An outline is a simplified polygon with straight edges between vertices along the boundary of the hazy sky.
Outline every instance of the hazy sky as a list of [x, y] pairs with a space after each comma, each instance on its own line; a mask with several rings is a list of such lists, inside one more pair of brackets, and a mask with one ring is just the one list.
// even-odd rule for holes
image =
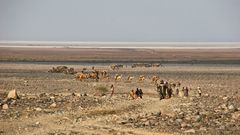
[[0, 0], [0, 40], [11, 40], [26, 41], [30, 40], [45, 41], [147, 41], [160, 42], [193, 41], [212, 41], [216, 42], [223, 41], [240, 41], [240, 0]]

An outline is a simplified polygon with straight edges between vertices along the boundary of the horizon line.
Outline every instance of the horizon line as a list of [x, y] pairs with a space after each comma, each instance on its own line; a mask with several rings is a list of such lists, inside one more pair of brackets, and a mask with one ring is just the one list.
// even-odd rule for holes
[[107, 44], [139, 44], [143, 44], [147, 43], [154, 44], [224, 44], [228, 43], [235, 44], [240, 44], [240, 41], [213, 41], [215, 42], [209, 41], [169, 41], [165, 42], [157, 41], [37, 41], [39, 40], [33, 41], [25, 41], [19, 40], [21, 41], [4, 40], [0, 40], [0, 44], [7, 43], [34, 43], [32, 44], [41, 43], [45, 44], [52, 43], [74, 43], [79, 44], [86, 43], [90, 43]]
[[[240, 42], [108, 42], [88, 41], [90, 42], [82, 41], [0, 41], [0, 47], [11, 47], [32, 48], [146, 48], [144, 49], [150, 48], [155, 49], [153, 48], [166, 49], [215, 49], [219, 49], [236, 48], [240, 48]], [[146, 45], [148, 46], [143, 46]]]

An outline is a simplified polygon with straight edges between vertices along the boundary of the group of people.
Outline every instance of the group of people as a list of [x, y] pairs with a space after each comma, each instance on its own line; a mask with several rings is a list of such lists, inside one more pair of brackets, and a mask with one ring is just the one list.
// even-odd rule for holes
[[[142, 98], [143, 94], [143, 92], [141, 88], [137, 88], [136, 91], [132, 90], [130, 91], [129, 96], [130, 98], [134, 99], [138, 98]], [[110, 97], [111, 98], [115, 92], [115, 90], [113, 85], [113, 83], [110, 87], [111, 92]]]
[[133, 89], [129, 92], [129, 98], [134, 99], [141, 98], [142, 100], [143, 93], [142, 89], [138, 88], [137, 88], [135, 92]]
[[[187, 87], [182, 87], [182, 91], [183, 95], [180, 95], [179, 92], [175, 94], [177, 95], [175, 96], [181, 96], [188, 97], [189, 95], [189, 88]], [[177, 88], [177, 90], [178, 90], [178, 89]]]
[[167, 98], [171, 98], [173, 93], [173, 89], [168, 85], [168, 82], [163, 82], [161, 79], [160, 84], [157, 84], [157, 91], [159, 94], [160, 100]]
[[[181, 91], [179, 91], [179, 89], [180, 85], [179, 84], [176, 89], [176, 86], [177, 85], [172, 85], [167, 82], [168, 81], [164, 82], [162, 79], [160, 82], [160, 84], [157, 84], [157, 91], [159, 94], [160, 100], [168, 98], [171, 98], [173, 96], [188, 97], [189, 95], [189, 90], [191, 90], [187, 87], [182, 87]], [[132, 99], [134, 99], [141, 98], [142, 100], [143, 92], [141, 88], [137, 88], [135, 92], [133, 89], [129, 92], [129, 96], [128, 97]], [[115, 86], [111, 85], [111, 93], [110, 97], [112, 97], [114, 93], [114, 87]], [[197, 88], [198, 91], [198, 95], [201, 96], [202, 92], [200, 87]]]
[[171, 98], [173, 96], [188, 97], [189, 95], [189, 88], [187, 87], [182, 87], [182, 89], [183, 90], [179, 91], [180, 84], [176, 89], [176, 85], [173, 85], [169, 84], [166, 80], [165, 83], [162, 79], [160, 82], [160, 84], [157, 84], [157, 91], [159, 94], [160, 101], [161, 100], [167, 98]]

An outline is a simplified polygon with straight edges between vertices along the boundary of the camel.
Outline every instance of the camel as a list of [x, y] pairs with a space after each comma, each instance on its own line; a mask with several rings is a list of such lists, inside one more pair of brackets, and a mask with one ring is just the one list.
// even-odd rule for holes
[[80, 73], [82, 74], [77, 74], [75, 77], [76, 80], [80, 80], [81, 81], [85, 79], [88, 79], [88, 74]]
[[81, 81], [85, 79], [95, 79], [97, 82], [99, 78], [99, 72], [95, 70], [96, 71], [94, 71], [91, 73], [84, 73], [84, 71], [82, 71], [79, 75], [78, 73], [75, 77], [76, 80], [80, 80]]
[[140, 81], [144, 81], [145, 80], [145, 76], [144, 75], [140, 75], [139, 80]]
[[118, 73], [115, 77], [115, 81], [120, 80], [122, 79], [122, 75], [118, 75]]
[[134, 78], [134, 77], [129, 75], [127, 79], [129, 81], [133, 80]]
[[155, 63], [157, 64], [152, 64], [152, 67], [160, 67], [160, 64], [159, 64]]
[[123, 65], [121, 64], [113, 64], [115, 65], [110, 65], [110, 68], [113, 70], [121, 68], [123, 68]]
[[99, 79], [99, 71], [97, 71], [95, 70], [94, 72], [89, 74], [88, 78], [93, 79], [95, 79], [97, 82]]
[[152, 82], [154, 83], [158, 83], [156, 82], [161, 78], [157, 76], [153, 76], [152, 78]]

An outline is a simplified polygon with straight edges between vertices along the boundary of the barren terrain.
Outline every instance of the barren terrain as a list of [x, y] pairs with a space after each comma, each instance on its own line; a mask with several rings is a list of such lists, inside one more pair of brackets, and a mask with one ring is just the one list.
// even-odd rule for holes
[[93, 48], [25, 48], [17, 47], [13, 48], [1, 47], [0, 50], [0, 60], [3, 61], [85, 61], [89, 62], [94, 61], [149, 61], [188, 61], [192, 62], [197, 61], [220, 61], [220, 64], [222, 61], [227, 62], [232, 61], [237, 62], [240, 58], [240, 48], [218, 49], [162, 49], [152, 48], [154, 49], [147, 48], [149, 49], [129, 48]]
[[[240, 66], [238, 63], [240, 56], [239, 49], [213, 50], [178, 50], [110, 49], [62, 49], [46, 49], [0, 48], [0, 57], [2, 61], [0, 64], [0, 134], [24, 134], [72, 135], [79, 134], [99, 134], [108, 135], [106, 134], [125, 135], [129, 134], [138, 135], [171, 134], [240, 134], [240, 98], [239, 94], [240, 88]], [[185, 97], [173, 96], [172, 98], [160, 100], [156, 89], [156, 85], [150, 81], [152, 76], [158, 76], [165, 81], [174, 82], [181, 82], [181, 87], [190, 87], [189, 97]], [[100, 77], [99, 81], [89, 79], [81, 81], [75, 79], [75, 75], [48, 72], [49, 69], [62, 65], [74, 68], [76, 72], [81, 72], [83, 68], [91, 69], [93, 65], [97, 71], [107, 71], [110, 79]], [[171, 60], [176, 63], [163, 63], [162, 67], [136, 68], [131, 68], [132, 61], [151, 61], [158, 62], [162, 60]], [[144, 94], [142, 99], [137, 99], [133, 100], [128, 98], [129, 91], [137, 88], [141, 88]], [[20, 99], [6, 101], [7, 94], [11, 89], [16, 89]], [[113, 70], [108, 66], [116, 61], [121, 62], [125, 66], [117, 70]], [[189, 61], [196, 60], [205, 60], [209, 62], [205, 63], [184, 63], [180, 60], [185, 60]], [[110, 99], [110, 87], [112, 83], [115, 88], [115, 92]], [[122, 74], [122, 80], [113, 80], [116, 74]], [[202, 87], [202, 96], [198, 96], [197, 91], [197, 87]], [[139, 75], [143, 75], [147, 78], [143, 81], [138, 81]], [[127, 80], [128, 74], [134, 77], [132, 81]], [[99, 87], [107, 89], [107, 91], [98, 91]], [[4, 104], [8, 104], [8, 109], [3, 109]], [[232, 59], [234, 63], [225, 63]], [[217, 62], [210, 63], [215, 59]]]

